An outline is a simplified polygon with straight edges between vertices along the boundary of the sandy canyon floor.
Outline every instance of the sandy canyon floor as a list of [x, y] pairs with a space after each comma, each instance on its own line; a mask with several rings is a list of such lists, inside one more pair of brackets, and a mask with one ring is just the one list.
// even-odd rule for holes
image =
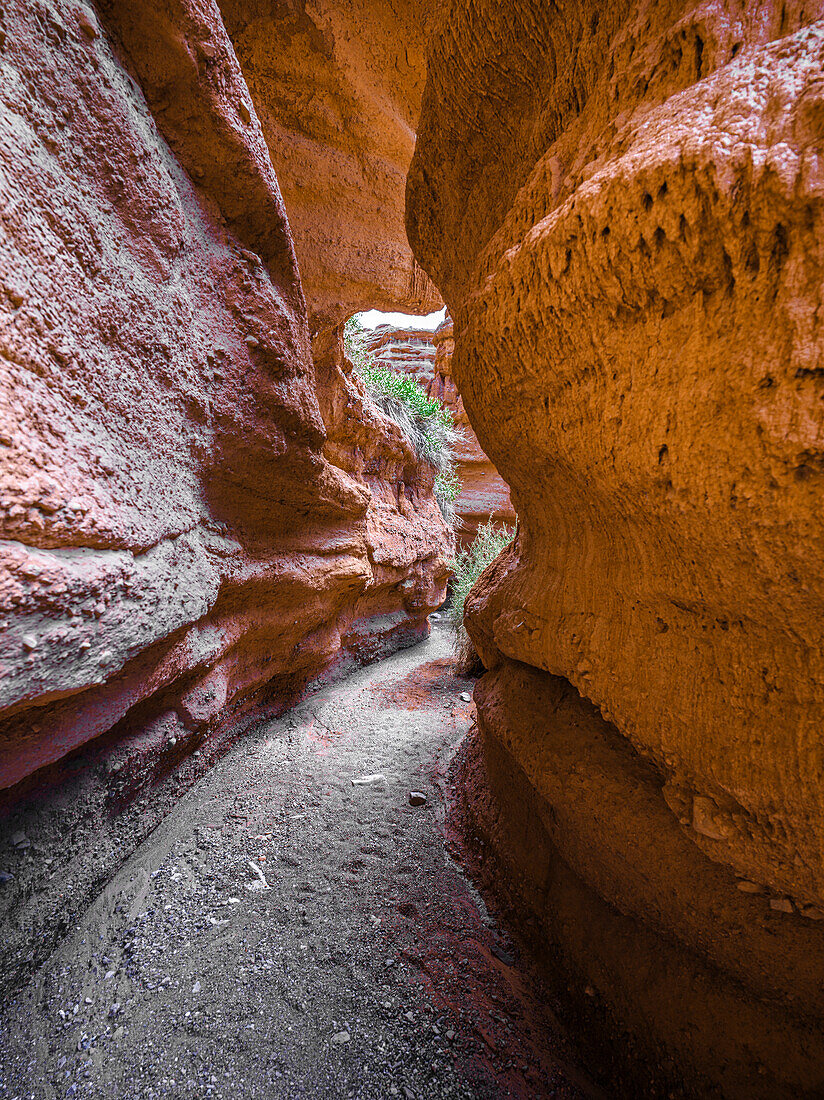
[[[449, 762], [473, 720], [470, 682], [454, 677], [450, 633], [440, 622], [427, 642], [354, 674], [245, 738], [184, 797], [91, 905], [74, 931], [0, 1015], [0, 1098], [46, 1097], [357, 1098], [597, 1097], [531, 970], [462, 872], [462, 852], [447, 827]], [[427, 795], [425, 805], [409, 805], [413, 790]]]

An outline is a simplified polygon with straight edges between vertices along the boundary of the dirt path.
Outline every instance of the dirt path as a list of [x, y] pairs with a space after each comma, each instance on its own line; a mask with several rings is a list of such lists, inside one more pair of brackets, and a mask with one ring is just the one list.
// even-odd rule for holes
[[[472, 705], [459, 697], [472, 686], [452, 675], [447, 631], [439, 625], [428, 642], [363, 670], [244, 739], [184, 797], [91, 906], [74, 932], [0, 1016], [0, 1097], [139, 1098], [402, 1098], [593, 1096], [557, 1026], [533, 997], [531, 980], [443, 845], [444, 775], [448, 760], [472, 719]], [[425, 792], [427, 804], [410, 806], [410, 790]], [[358, 786], [351, 782], [370, 774], [385, 777]]]

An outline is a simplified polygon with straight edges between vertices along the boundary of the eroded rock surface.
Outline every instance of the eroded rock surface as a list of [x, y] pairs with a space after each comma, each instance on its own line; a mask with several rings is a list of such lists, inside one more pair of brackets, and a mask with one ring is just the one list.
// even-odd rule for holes
[[[587, 893], [631, 920], [630, 959], [665, 941], [685, 949], [704, 983], [717, 966], [769, 1022], [729, 1031], [738, 1062], [724, 1086], [732, 1095], [804, 1095], [822, 1089], [821, 1009], [805, 977], [824, 978], [824, 936], [814, 918], [824, 898], [821, 720], [824, 708], [821, 470], [824, 453], [821, 375], [822, 70], [824, 39], [821, 4], [651, 3], [584, 4], [571, 11], [526, 2], [451, 6], [431, 49], [418, 143], [408, 185], [408, 226], [415, 253], [442, 291], [456, 324], [453, 374], [482, 447], [509, 483], [521, 530], [514, 548], [485, 575], [469, 602], [468, 629], [491, 674], [478, 702], [489, 778], [501, 794], [500, 775], [527, 773], [534, 814], [542, 814], [555, 854]], [[586, 795], [609, 808], [603, 821], [557, 787], [554, 702], [522, 726], [540, 684], [557, 677], [575, 686], [584, 725], [593, 703], [638, 774], [621, 773], [615, 759], [567, 761]], [[698, 1056], [723, 1013], [702, 1013], [697, 996], [679, 1001], [662, 954], [652, 969], [694, 1027], [692, 1044], [680, 1045], [659, 1012], [598, 985], [611, 1014], [676, 1058], [717, 1078], [726, 1055]], [[595, 965], [576, 944], [558, 887], [538, 904], [550, 938], [594, 977]], [[505, 830], [492, 810], [487, 825], [504, 857], [517, 864], [527, 831]], [[646, 792], [631, 823], [620, 810], [635, 792]]]
[[474, 539], [479, 526], [491, 520], [500, 524], [515, 525], [516, 518], [507, 485], [481, 446], [469, 420], [463, 401], [452, 376], [452, 357], [454, 353], [454, 325], [448, 314], [432, 336], [436, 350], [433, 378], [429, 388], [430, 393], [440, 398], [453, 413], [459, 436], [455, 447], [456, 471], [461, 483], [461, 491], [454, 503], [457, 517], [456, 535], [459, 545], [466, 546]]
[[456, 516], [456, 537], [459, 545], [466, 546], [473, 540], [480, 525], [490, 520], [497, 523], [514, 524], [516, 519], [506, 484], [480, 445], [463, 406], [463, 402], [452, 377], [451, 366], [454, 343], [452, 319], [448, 315], [435, 331], [415, 328], [403, 328], [387, 324], [379, 326], [364, 336], [364, 347], [378, 365], [409, 374], [425, 389], [428, 395], [437, 397], [453, 413], [458, 436], [455, 445], [456, 472], [461, 482], [461, 490], [454, 503]]
[[404, 228], [404, 181], [413, 151], [425, 71], [425, 45], [438, 7], [429, 0], [357, 0], [343, 4], [333, 0], [273, 4], [259, 0], [221, 0], [220, 7], [254, 100], [289, 215], [313, 333], [362, 309], [375, 308], [425, 314], [441, 306], [437, 291], [412, 256]]
[[[6, 4], [2, 14], [3, 196], [0, 472], [0, 783], [7, 806], [73, 768], [85, 745], [96, 765], [88, 816], [100, 822], [113, 810], [260, 714], [281, 710], [319, 675], [426, 635], [428, 613], [443, 600], [451, 538], [431, 494], [434, 471], [417, 463], [409, 446], [352, 379], [333, 330], [320, 336], [314, 363], [304, 298], [284, 206], [257, 111], [216, 4], [206, 0], [102, 3], [98, 12], [79, 3]], [[18, 914], [16, 930], [31, 939], [41, 935]], [[108, 845], [94, 874], [104, 874]]]
[[434, 365], [436, 353], [432, 330], [413, 327], [401, 327], [390, 324], [382, 324], [363, 334], [363, 345], [372, 360], [381, 367], [412, 375], [418, 383], [428, 390], [434, 379]]

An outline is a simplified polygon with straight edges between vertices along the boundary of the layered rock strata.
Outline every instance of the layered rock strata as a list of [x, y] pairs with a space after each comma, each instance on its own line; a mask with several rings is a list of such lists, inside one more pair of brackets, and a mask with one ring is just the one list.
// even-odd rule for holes
[[[454, 377], [481, 445], [510, 485], [521, 528], [515, 545], [480, 581], [468, 603], [467, 629], [490, 672], [477, 691], [484, 766], [496, 799], [477, 802], [478, 816], [543, 921], [546, 943], [575, 965], [613, 1021], [730, 1095], [816, 1096], [824, 1086], [820, 985], [824, 974], [824, 833], [822, 720], [824, 709], [821, 471], [824, 458], [820, 336], [824, 33], [821, 4], [585, 3], [571, 11], [525, 2], [450, 6], [432, 46], [418, 141], [407, 190], [409, 240], [455, 317]], [[585, 943], [563, 884], [575, 882], [578, 915], [596, 898], [599, 920]], [[658, 995], [632, 999], [629, 971], [642, 969]], [[700, 989], [724, 991], [726, 1009], [709, 1010]], [[682, 1028], [660, 1009], [666, 1000], [679, 1006]], [[528, 858], [539, 833], [548, 859]], [[520, 784], [517, 806], [506, 793], [509, 782]]]
[[431, 330], [412, 327], [405, 328], [389, 324], [382, 324], [363, 334], [363, 346], [372, 361], [382, 367], [413, 376], [424, 389], [429, 390], [434, 379], [434, 366], [436, 351]]
[[452, 318], [447, 315], [435, 331], [386, 325], [378, 326], [364, 336], [364, 348], [378, 365], [411, 375], [422, 386], [429, 396], [437, 397], [453, 414], [457, 431], [455, 447], [456, 471], [461, 483], [461, 490], [454, 503], [456, 518], [456, 534], [458, 545], [464, 547], [473, 541], [479, 526], [491, 520], [496, 523], [514, 525], [516, 519], [507, 485], [481, 447], [465, 411], [463, 402], [452, 377], [451, 366], [454, 343]]
[[[320, 675], [425, 635], [427, 613], [442, 602], [452, 541], [432, 495], [434, 470], [419, 463], [398, 428], [381, 414], [350, 374], [334, 329], [319, 335], [314, 357], [291, 233], [256, 106], [215, 3], [205, 0], [156, 0], [85, 5], [53, 0], [5, 6], [2, 14], [3, 206], [0, 444], [0, 786], [4, 808], [0, 866], [16, 875], [1, 891], [9, 937], [4, 978], [25, 964], [33, 940], [43, 952], [59, 927], [54, 911], [26, 917], [26, 900], [42, 888], [81, 905], [83, 893], [153, 822], [135, 816], [119, 851], [111, 842], [114, 813], [173, 774], [189, 782], [210, 745], [224, 744], [255, 716], [283, 708]], [[33, 846], [64, 837], [47, 864], [13, 843], [19, 809], [32, 795]], [[37, 793], [85, 772], [84, 806], [61, 796], [47, 803]], [[101, 857], [71, 865], [83, 848]]]
[[463, 401], [452, 376], [452, 357], [454, 353], [454, 329], [452, 318], [447, 315], [431, 337], [436, 350], [433, 377], [427, 392], [438, 397], [453, 413], [459, 434], [455, 447], [456, 471], [461, 483], [461, 490], [455, 502], [456, 520], [456, 535], [459, 546], [466, 547], [474, 540], [479, 526], [491, 521], [497, 524], [514, 526], [516, 518], [508, 486], [481, 446], [469, 420]]

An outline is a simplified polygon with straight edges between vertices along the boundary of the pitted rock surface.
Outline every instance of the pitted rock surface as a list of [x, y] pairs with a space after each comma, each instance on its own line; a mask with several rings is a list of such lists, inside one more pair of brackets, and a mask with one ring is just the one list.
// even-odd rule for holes
[[[727, 1055], [704, 1057], [719, 1027], [738, 1035], [742, 1096], [760, 1073], [766, 1095], [789, 1095], [822, 1088], [822, 1049], [805, 1043], [821, 1028], [821, 1004], [804, 999], [805, 974], [824, 978], [824, 941], [802, 914], [824, 901], [821, 722], [824, 709], [821, 471], [823, 466], [820, 311], [822, 307], [821, 79], [824, 39], [821, 3], [589, 3], [560, 7], [525, 3], [450, 4], [432, 44], [417, 144], [408, 184], [407, 225], [415, 254], [441, 290], [456, 326], [452, 372], [481, 445], [509, 484], [521, 527], [514, 545], [483, 577], [468, 600], [468, 631], [490, 674], [479, 708], [487, 774], [500, 799], [520, 768], [559, 856], [592, 894], [637, 923], [636, 949], [608, 953], [634, 991], [607, 993], [616, 1017], [719, 1078]], [[587, 775], [588, 793], [611, 811], [602, 819], [556, 790], [555, 758], [542, 750], [560, 734], [552, 709], [530, 725], [536, 676], [551, 696], [556, 677], [580, 692], [583, 727], [592, 703], [646, 770], [619, 779], [618, 756]], [[741, 1018], [693, 1006], [694, 1040], [663, 1023], [662, 993], [643, 998], [630, 972], [645, 938], [680, 944], [714, 975], [720, 938], [726, 941], [722, 972], [743, 987]], [[722, 889], [718, 874], [739, 876], [792, 903], [761, 941], [762, 903], [748, 898], [748, 917], [739, 925], [741, 891]], [[564, 907], [559, 893], [543, 910], [549, 938], [594, 973], [599, 969], [553, 906]], [[775, 1035], [745, 1023], [745, 1006], [804, 1008], [792, 1025], [775, 1013]], [[493, 813], [487, 824], [511, 868], [524, 855]], [[621, 813], [638, 781], [650, 799], [633, 817]], [[672, 985], [668, 998], [690, 1010]], [[657, 896], [636, 890], [638, 876]]]
[[[40, 914], [4, 907], [9, 957], [1, 981], [12, 982], [61, 935], [57, 883], [85, 842], [98, 845], [100, 863], [72, 883], [73, 905], [112, 867], [111, 838], [131, 846], [156, 824], [153, 787], [164, 780], [186, 784], [258, 716], [282, 712], [313, 682], [427, 636], [427, 613], [443, 603], [453, 540], [431, 493], [435, 475], [353, 378], [334, 327], [317, 334], [314, 356], [291, 230], [256, 105], [217, 5], [209, 0], [104, 1], [96, 10], [67, 0], [6, 4], [1, 15], [4, 231], [0, 268], [0, 452], [0, 860], [8, 850], [8, 817], [33, 802], [67, 804], [86, 824], [50, 869], [37, 868], [17, 899], [25, 907], [41, 887], [49, 900]], [[146, 799], [144, 823], [113, 824], [113, 811], [135, 798]]]

